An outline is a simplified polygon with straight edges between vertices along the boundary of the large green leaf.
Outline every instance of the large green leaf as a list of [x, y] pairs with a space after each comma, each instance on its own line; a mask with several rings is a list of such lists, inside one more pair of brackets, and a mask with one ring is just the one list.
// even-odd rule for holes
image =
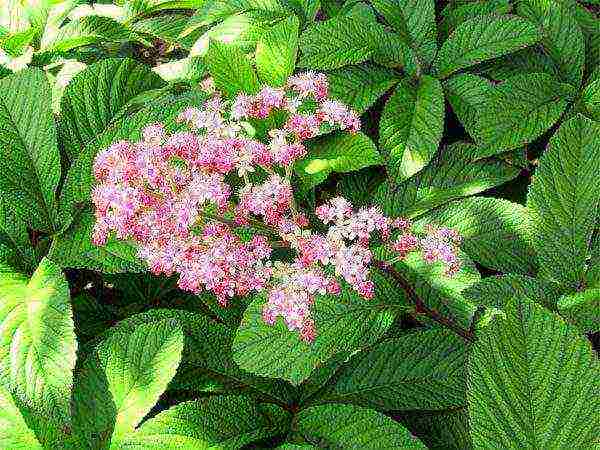
[[258, 92], [258, 79], [248, 59], [241, 50], [231, 45], [224, 44], [217, 41], [211, 41], [209, 47], [206, 57], [206, 62], [209, 70], [214, 80], [215, 86], [223, 92], [232, 97], [241, 92], [252, 94]]
[[550, 1], [544, 2], [537, 0], [522, 0], [517, 3], [517, 12], [538, 25], [543, 35], [542, 42], [545, 49], [558, 68], [558, 75], [565, 81], [579, 88], [582, 81], [585, 57], [585, 43], [583, 34], [576, 19], [571, 13], [569, 6], [561, 1]]
[[324, 137], [310, 143], [308, 147], [309, 151], [307, 156], [297, 162], [296, 167], [296, 172], [307, 187], [312, 187], [324, 181], [332, 172], [341, 173], [350, 172], [381, 163], [381, 157], [375, 145], [369, 137], [361, 132], [353, 134], [345, 132], [339, 132]]
[[477, 141], [481, 140], [481, 134], [479, 130], [479, 122], [482, 106], [486, 104], [488, 91], [493, 88], [493, 84], [485, 78], [480, 76], [468, 73], [454, 75], [444, 82], [444, 89], [448, 100], [454, 112], [465, 129], [473, 139]]
[[85, 148], [89, 144], [97, 139], [99, 135], [112, 125], [127, 103], [140, 94], [146, 91], [162, 87], [164, 83], [149, 67], [130, 59], [105, 59], [89, 66], [73, 78], [67, 87], [61, 101], [61, 112], [60, 133], [65, 150], [71, 159], [76, 158]]
[[34, 432], [29, 429], [19, 409], [13, 400], [11, 394], [5, 388], [0, 385], [0, 447], [5, 449], [24, 450], [42, 450], [43, 448], [38, 441]]
[[461, 248], [466, 253], [475, 261], [490, 269], [505, 272], [521, 273], [526, 274], [535, 272], [537, 268], [534, 249], [532, 247], [532, 240], [533, 228], [526, 208], [520, 205], [506, 200], [491, 198], [474, 197], [451, 203], [435, 211], [426, 217], [422, 222], [446, 226], [457, 230], [462, 237]]
[[600, 429], [600, 396], [600, 367], [588, 341], [580, 337], [577, 330], [526, 297], [516, 296], [503, 306], [504, 318], [498, 316], [480, 332], [469, 360], [468, 395], [472, 438], [476, 449], [505, 448], [516, 449], [593, 448]]
[[20, 407], [48, 422], [52, 428], [60, 429], [70, 423], [70, 402], [76, 347], [68, 285], [59, 267], [45, 258], [30, 279], [14, 272], [9, 268], [0, 266], [0, 383], [4, 385], [12, 395]]
[[583, 280], [592, 234], [596, 225], [597, 211], [600, 200], [600, 193], [595, 187], [598, 172], [600, 168], [600, 125], [588, 119], [578, 116], [563, 124], [556, 134], [551, 138], [548, 148], [542, 157], [528, 196], [527, 205], [532, 217], [534, 229], [534, 244], [538, 254], [541, 275], [555, 280], [572, 289], [577, 289]]
[[50, 87], [43, 72], [38, 69], [28, 69], [0, 80], [0, 195], [8, 202], [15, 213], [33, 228], [52, 232], [55, 226], [55, 193], [60, 177], [60, 158], [57, 146], [54, 121], [52, 116]]
[[188, 450], [199, 450], [214, 449], [233, 450], [241, 448], [253, 441], [267, 438], [285, 431], [281, 426], [286, 417], [282, 409], [277, 411], [279, 422], [275, 421], [261, 410], [261, 406], [248, 397], [240, 396], [218, 396], [194, 401], [181, 403], [159, 414], [146, 422], [134, 433], [130, 434], [119, 448], [125, 449], [169, 449], [178, 450], [184, 448]]
[[462, 23], [467, 20], [482, 16], [487, 16], [491, 14], [501, 15], [509, 13], [510, 9], [510, 5], [509, 0], [477, 0], [466, 2], [453, 2], [448, 4], [441, 13], [439, 28], [439, 38], [441, 42], [445, 41], [452, 32]]
[[437, 56], [437, 68], [441, 77], [445, 77], [459, 70], [515, 51], [540, 41], [540, 35], [534, 24], [519, 17], [490, 15], [473, 18], [461, 23], [442, 46]]
[[329, 84], [330, 96], [343, 102], [359, 113], [363, 113], [370, 107], [388, 90], [399, 80], [398, 75], [392, 70], [367, 63], [361, 65], [346, 67], [327, 73]]
[[75, 435], [86, 447], [90, 445], [94, 448], [105, 448], [110, 439], [111, 448], [118, 448], [125, 437], [135, 429], [158, 400], [177, 370], [184, 344], [184, 337], [181, 328], [175, 320], [167, 319], [162, 321], [139, 325], [135, 330], [124, 333], [115, 332], [109, 335], [85, 361], [81, 370], [78, 374], [74, 391], [74, 408], [73, 429]]
[[316, 367], [322, 364], [337, 353], [354, 351], [369, 346], [385, 333], [393, 321], [393, 311], [399, 305], [389, 305], [394, 301], [393, 292], [388, 280], [377, 274], [372, 274], [376, 282], [376, 293], [374, 299], [366, 300], [348, 289], [343, 289], [341, 296], [319, 296], [315, 301], [314, 312], [317, 334], [315, 341], [310, 343], [300, 340], [297, 332], [289, 331], [281, 318], [272, 326], [266, 324], [262, 318], [263, 299], [258, 296], [246, 310], [240, 327], [233, 343], [233, 355], [236, 362], [241, 368], [261, 376], [282, 378], [298, 384], [307, 378]]
[[487, 99], [480, 109], [479, 132], [481, 137], [482, 157], [517, 148], [538, 138], [546, 131], [559, 119], [568, 103], [574, 97], [572, 86], [560, 83], [547, 74], [525, 74], [515, 76], [487, 91]]
[[403, 80], [397, 87], [393, 95], [387, 102], [383, 111], [379, 127], [380, 146], [388, 153], [387, 161], [388, 171], [397, 182], [405, 180], [421, 170], [430, 162], [437, 150], [443, 133], [444, 115], [444, 97], [441, 85], [438, 80], [428, 76], [423, 76], [417, 86], [412, 86], [409, 81]]
[[400, 421], [415, 435], [421, 439], [430, 450], [472, 450], [472, 445], [466, 408], [460, 408], [436, 411], [404, 411], [398, 414], [394, 414], [393, 418]]
[[275, 25], [260, 37], [258, 41], [255, 56], [258, 75], [263, 82], [271, 86], [282, 86], [294, 70], [298, 47], [298, 40], [299, 22], [297, 16], [291, 16]]
[[301, 411], [298, 415], [297, 421], [298, 431], [307, 441], [317, 443], [319, 447], [353, 449], [375, 450], [386, 449], [426, 449], [422, 442], [415, 438], [400, 424], [378, 412], [365, 408], [348, 405], [339, 405], [333, 404], [313, 407]]
[[465, 362], [467, 347], [463, 340], [446, 329], [432, 329], [412, 332], [400, 337], [384, 341], [367, 350], [357, 354], [339, 369], [332, 384], [319, 396], [312, 400], [312, 404], [323, 402], [340, 402], [357, 404], [383, 410], [441, 410], [465, 405]]

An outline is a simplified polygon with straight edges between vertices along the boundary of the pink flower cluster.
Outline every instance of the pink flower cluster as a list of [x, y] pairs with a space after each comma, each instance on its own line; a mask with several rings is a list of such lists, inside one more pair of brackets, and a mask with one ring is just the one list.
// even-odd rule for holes
[[[369, 244], [375, 236], [386, 242], [402, 257], [419, 249], [427, 262], [442, 261], [450, 274], [459, 268], [456, 252], [459, 238], [452, 230], [429, 228], [424, 238], [411, 234], [408, 220], [386, 218], [376, 206], [357, 210], [344, 198], [335, 198], [315, 210], [318, 218], [329, 227], [326, 234], [310, 232], [307, 217], [297, 211], [292, 190], [290, 165], [307, 152], [302, 141], [321, 132], [323, 124], [357, 131], [360, 125], [357, 115], [342, 104], [328, 98], [326, 76], [309, 72], [290, 78], [284, 88], [265, 87], [255, 96], [241, 94], [231, 101], [223, 100], [217, 92], [200, 108], [188, 108], [178, 117], [192, 129], [168, 135], [162, 123], [143, 128], [140, 142], [119, 141], [98, 154], [93, 169], [97, 184], [91, 196], [97, 211], [92, 240], [102, 246], [113, 232], [118, 239], [131, 239], [138, 245], [138, 253], [154, 274], [179, 274], [178, 287], [196, 293], [209, 289], [224, 306], [232, 297], [264, 292], [266, 300], [263, 310], [264, 321], [271, 325], [281, 316], [289, 329], [298, 331], [304, 340], [312, 342], [316, 333], [311, 311], [317, 295], [341, 293], [339, 280], [343, 280], [364, 298], [373, 298], [375, 286], [368, 276], [372, 257]], [[264, 143], [251, 135], [245, 119], [257, 120], [266, 118], [276, 109], [287, 115], [282, 128], [271, 129]], [[271, 256], [273, 246], [287, 246], [295, 255], [291, 261], [274, 261]], [[251, 239], [242, 238], [249, 230], [253, 230]], [[395, 242], [390, 236], [397, 232], [401, 234]], [[298, 113], [303, 109], [312, 113]]]

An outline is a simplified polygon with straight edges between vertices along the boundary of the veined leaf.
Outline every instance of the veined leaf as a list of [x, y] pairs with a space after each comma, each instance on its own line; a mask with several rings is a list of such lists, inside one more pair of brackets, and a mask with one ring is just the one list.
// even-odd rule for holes
[[[219, 396], [181, 403], [159, 414], [146, 422], [134, 433], [130, 434], [119, 448], [124, 449], [169, 449], [178, 450], [184, 448], [188, 450], [223, 449], [235, 449], [242, 448], [251, 442], [285, 432], [281, 424], [271, 420], [251, 398], [242, 396]], [[286, 421], [284, 410], [276, 409], [281, 423]]]
[[34, 432], [29, 429], [21, 414], [19, 409], [13, 400], [10, 393], [0, 385], [0, 446], [5, 449], [24, 450], [44, 450], [38, 441]]
[[597, 189], [593, 188], [600, 166], [600, 125], [579, 115], [563, 124], [556, 134], [551, 138], [548, 148], [542, 157], [529, 193], [527, 203], [534, 225], [534, 245], [538, 253], [540, 268], [540, 275], [557, 281], [567, 288], [577, 290], [584, 278], [586, 261], [589, 254], [589, 248], [596, 221], [600, 195]]
[[437, 57], [437, 66], [440, 77], [444, 78], [459, 70], [512, 52], [538, 42], [540, 38], [539, 32], [531, 22], [521, 18], [509, 16], [497, 16], [492, 15], [473, 18], [461, 23], [442, 46]]
[[51, 231], [55, 228], [56, 201], [55, 196], [61, 173], [59, 152], [57, 147], [54, 121], [52, 116], [50, 87], [42, 71], [38, 69], [27, 69], [0, 80], [0, 194], [10, 205], [16, 215], [35, 229]]
[[258, 41], [255, 56], [258, 75], [263, 82], [271, 86], [282, 86], [294, 70], [298, 46], [298, 40], [299, 22], [296, 16], [291, 16], [275, 25], [260, 37]]
[[184, 345], [184, 337], [180, 327], [175, 320], [165, 320], [140, 325], [131, 333], [113, 333], [99, 345], [96, 351], [87, 358], [77, 379], [74, 391], [74, 416], [73, 421], [74, 435], [84, 443], [95, 448], [104, 448], [110, 438], [111, 448], [119, 448], [126, 436], [133, 431], [154, 405], [176, 372]]
[[474, 140], [478, 141], [482, 138], [479, 128], [479, 121], [482, 107], [486, 103], [488, 91], [493, 88], [493, 84], [485, 78], [468, 73], [454, 75], [444, 82], [444, 88], [448, 100], [454, 112], [466, 130]]
[[560, 83], [547, 74], [525, 74], [515, 76], [487, 91], [487, 101], [481, 106], [479, 124], [479, 129], [481, 138], [482, 156], [486, 156], [520, 147], [536, 139], [552, 126], [560, 117], [569, 101], [573, 98], [574, 92], [571, 86]]
[[535, 252], [532, 246], [533, 228], [526, 208], [518, 204], [506, 200], [491, 198], [473, 197], [450, 203], [422, 219], [419, 224], [430, 223], [449, 227], [458, 231], [462, 237], [461, 248], [466, 253], [475, 261], [486, 267], [497, 271], [527, 274], [535, 273], [537, 267], [536, 263]]
[[596, 121], [600, 122], [600, 76], [599, 78], [590, 82], [585, 88], [582, 94], [582, 98], [585, 109], [589, 116]]
[[600, 407], [600, 368], [588, 341], [578, 335], [577, 330], [526, 297], [516, 296], [503, 307], [505, 318], [497, 318], [481, 331], [469, 360], [468, 396], [472, 437], [475, 449], [506, 448], [533, 449], [566, 448], [592, 448], [600, 426], [600, 417], [597, 412]]
[[252, 94], [257, 92], [259, 87], [257, 77], [248, 59], [241, 50], [233, 46], [225, 44], [215, 41], [211, 41], [206, 58], [206, 62], [209, 70], [214, 80], [215, 86], [223, 92], [232, 97], [241, 92]]
[[578, 326], [581, 331], [588, 333], [596, 333], [600, 332], [600, 289], [596, 288], [590, 288], [575, 294], [562, 297], [558, 302], [557, 306], [561, 315]]
[[401, 182], [418, 172], [430, 162], [437, 150], [443, 133], [444, 113], [444, 97], [440, 81], [428, 76], [423, 76], [418, 86], [414, 87], [406, 80], [401, 81], [397, 87], [394, 94], [386, 104], [381, 117], [379, 133], [381, 146], [388, 154], [387, 162], [389, 175], [393, 177], [396, 182]]
[[127, 103], [134, 98], [144, 92], [162, 87], [165, 83], [146, 66], [130, 59], [106, 59], [89, 66], [74, 77], [67, 87], [61, 101], [61, 112], [60, 135], [69, 156], [72, 160], [81, 153], [87, 145], [94, 141], [111, 125]]
[[441, 22], [439, 25], [439, 38], [441, 42], [446, 41], [449, 35], [461, 24], [467, 20], [483, 16], [487, 16], [492, 14], [499, 15], [510, 13], [510, 5], [509, 0], [477, 0], [466, 2], [453, 2], [448, 4], [441, 13]]
[[311, 142], [307, 156], [297, 162], [296, 167], [296, 172], [303, 181], [307, 187], [311, 188], [324, 181], [332, 172], [341, 173], [354, 171], [381, 163], [381, 158], [374, 144], [368, 136], [361, 132], [354, 134], [339, 132]]
[[348, 405], [337, 405], [333, 404], [313, 407], [301, 411], [298, 415], [298, 428], [300, 433], [310, 441], [323, 442], [329, 448], [366, 449], [364, 450], [388, 449], [406, 450], [411, 449], [427, 449], [421, 442], [410, 434], [403, 426], [380, 413], [369, 409]]
[[465, 367], [467, 347], [463, 340], [448, 330], [440, 329], [410, 332], [398, 338], [386, 340], [365, 351], [357, 354], [338, 370], [333, 384], [325, 390], [323, 394], [312, 400], [312, 404], [323, 402], [340, 402], [356, 404], [382, 410], [441, 410], [465, 405]]
[[393, 418], [402, 422], [411, 432], [422, 440], [429, 450], [473, 450], [469, 427], [468, 416], [465, 408], [436, 411], [408, 411], [394, 414]]
[[547, 54], [540, 45], [530, 47], [481, 64], [474, 69], [478, 74], [495, 81], [505, 81], [515, 76], [526, 74], [542, 73], [547, 74], [557, 80], [560, 79], [559, 69], [551, 58]]
[[32, 272], [36, 264], [35, 252], [28, 235], [26, 225], [20, 218], [16, 216], [9, 203], [0, 197], [0, 264], [7, 265], [25, 273]]
[[14, 272], [9, 268], [0, 266], [0, 383], [4, 385], [27, 414], [34, 414], [42, 420], [48, 421], [47, 426], [59, 430], [70, 423], [70, 397], [75, 361], [76, 345], [68, 285], [59, 267], [45, 258], [30, 279]]

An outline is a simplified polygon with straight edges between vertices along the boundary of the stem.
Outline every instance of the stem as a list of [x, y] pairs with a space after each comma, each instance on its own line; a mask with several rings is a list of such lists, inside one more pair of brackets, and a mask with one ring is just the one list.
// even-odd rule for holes
[[452, 319], [442, 316], [438, 311], [427, 306], [417, 294], [408, 281], [404, 278], [400, 272], [387, 262], [379, 260], [374, 260], [373, 265], [391, 276], [405, 292], [410, 301], [414, 304], [417, 313], [424, 313], [433, 320], [449, 329], [467, 341], [472, 342], [476, 339], [472, 331], [463, 328], [459, 325], [455, 323]]

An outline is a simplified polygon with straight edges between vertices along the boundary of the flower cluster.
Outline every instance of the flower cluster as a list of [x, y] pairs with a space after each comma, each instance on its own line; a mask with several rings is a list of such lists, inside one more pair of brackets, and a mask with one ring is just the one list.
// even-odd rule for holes
[[[187, 108], [178, 119], [188, 124], [191, 130], [169, 134], [161, 123], [143, 128], [140, 142], [119, 141], [98, 154], [94, 166], [94, 175], [98, 183], [91, 196], [97, 210], [92, 242], [102, 246], [112, 232], [119, 239], [131, 239], [137, 243], [138, 253], [154, 274], [179, 274], [178, 287], [196, 293], [206, 290], [213, 292], [221, 304], [226, 305], [231, 298], [256, 293], [265, 293], [263, 319], [271, 325], [281, 316], [289, 329], [298, 331], [304, 340], [313, 341], [316, 332], [310, 310], [317, 295], [341, 293], [341, 279], [364, 298], [373, 298], [375, 287], [369, 276], [369, 266], [373, 257], [369, 246], [373, 239], [379, 239], [397, 252], [399, 258], [419, 249], [427, 262], [442, 261], [450, 274], [458, 270], [457, 246], [460, 238], [453, 230], [429, 228], [423, 237], [412, 233], [407, 219], [389, 219], [376, 207], [356, 209], [344, 198], [335, 198], [315, 210], [316, 215], [328, 228], [326, 233], [311, 232], [307, 217], [297, 211], [291, 184], [291, 164], [306, 153], [303, 141], [315, 136], [331, 127], [356, 131], [360, 126], [358, 116], [344, 105], [328, 98], [328, 81], [324, 75], [309, 72], [291, 77], [284, 88], [265, 87], [253, 96], [241, 94], [231, 101], [223, 100], [208, 81], [203, 83], [214, 94], [199, 108]], [[248, 122], [266, 118], [281, 115], [281, 127], [272, 129], [260, 140], [253, 135]], [[282, 261], [272, 260], [272, 251], [275, 245], [287, 247], [292, 256]]]

